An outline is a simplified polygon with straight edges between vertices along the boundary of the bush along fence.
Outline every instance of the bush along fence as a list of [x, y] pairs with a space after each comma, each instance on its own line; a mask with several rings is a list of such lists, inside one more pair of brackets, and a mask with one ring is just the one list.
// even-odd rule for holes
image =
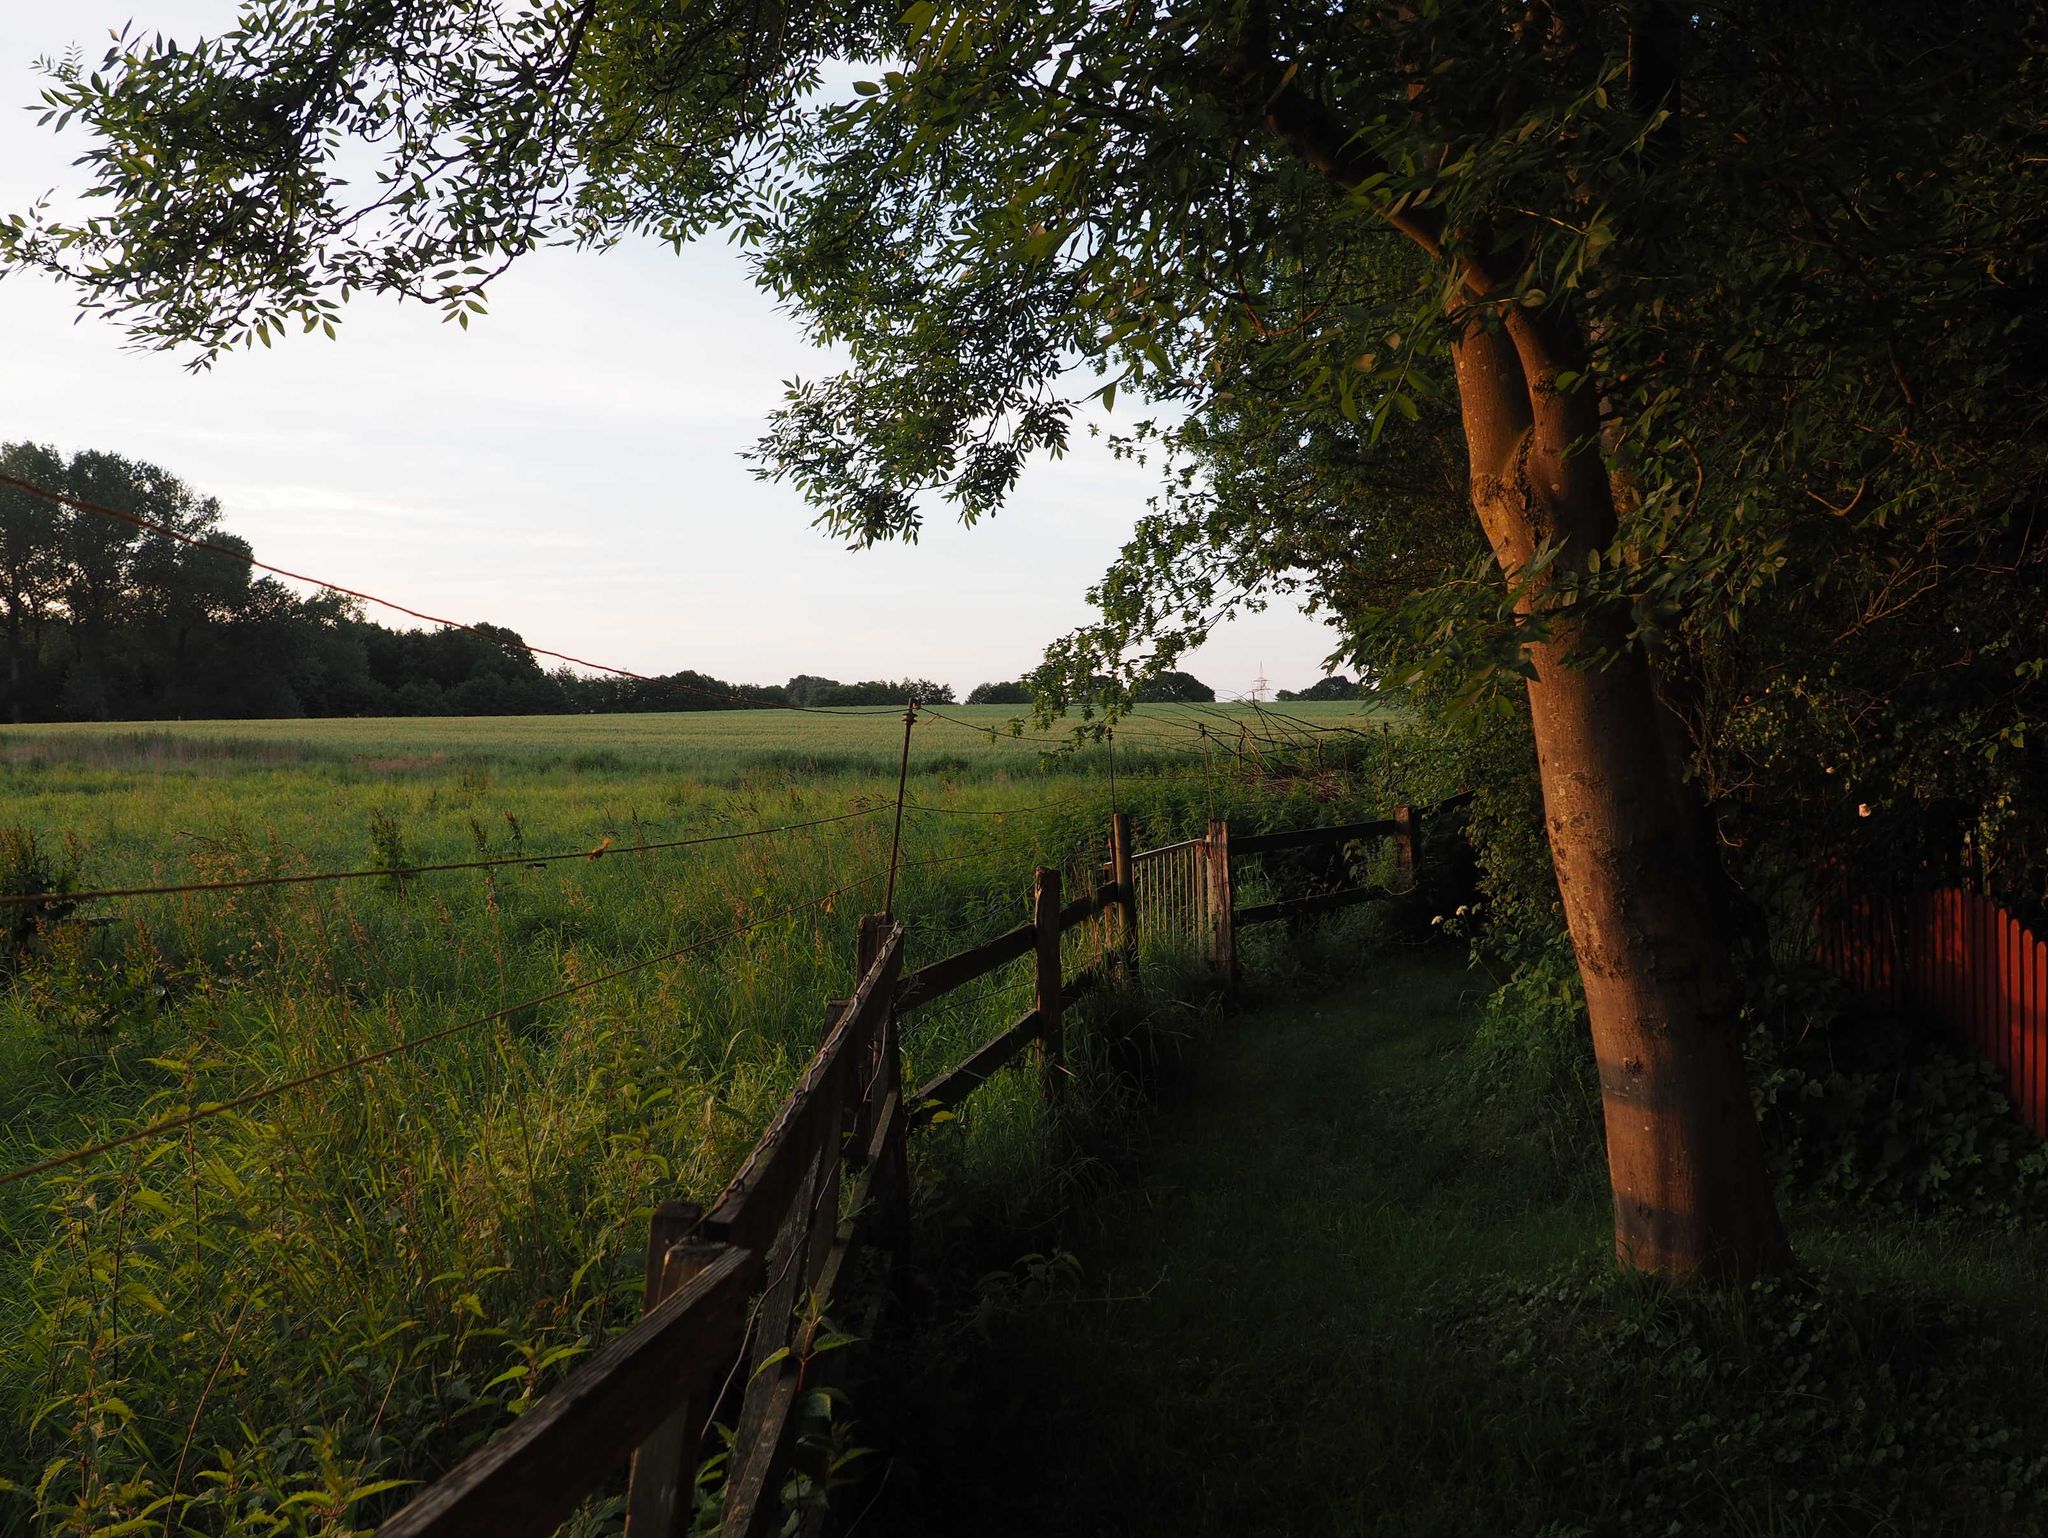
[[[1064, 902], [1059, 871], [1037, 870], [1028, 923], [911, 972], [904, 970], [905, 929], [886, 914], [862, 920], [856, 989], [826, 1006], [823, 1038], [796, 1086], [732, 1181], [709, 1207], [666, 1201], [651, 1216], [642, 1319], [591, 1356], [520, 1419], [423, 1492], [379, 1529], [382, 1538], [548, 1535], [629, 1458], [628, 1538], [674, 1538], [701, 1529], [698, 1476], [714, 1426], [729, 1427], [716, 1528], [726, 1538], [751, 1538], [786, 1526], [784, 1488], [797, 1476], [815, 1497], [798, 1507], [806, 1532], [818, 1529], [833, 1453], [820, 1439], [799, 1436], [843, 1344], [838, 1322], [863, 1309], [871, 1326], [910, 1241], [908, 1137], [1031, 1049], [1042, 1094], [1057, 1101], [1067, 1077], [1063, 1015], [1067, 1002], [1135, 965], [1146, 938], [1187, 940], [1226, 979], [1236, 972], [1235, 932], [1249, 925], [1304, 917], [1413, 891], [1420, 871], [1424, 812], [1402, 806], [1390, 820], [1255, 834], [1232, 841], [1227, 822], [1212, 822], [1205, 837], [1148, 851], [1134, 851], [1129, 814], [1114, 816], [1101, 884]], [[1033, 1007], [958, 1064], [906, 1093], [898, 1028], [905, 1013], [1026, 957], [1034, 963]], [[1277, 851], [1308, 851], [1310, 871], [1343, 872], [1350, 847], [1379, 839], [1394, 842], [1392, 882], [1350, 884], [1242, 908], [1232, 903], [1234, 863]], [[1063, 977], [1061, 936], [1085, 923], [1097, 926], [1096, 963]]]
[[2035, 1133], [2048, 1138], [2048, 946], [1992, 896], [1954, 886], [1876, 894], [1856, 890], [1845, 875], [1831, 882], [1816, 910], [1817, 959], [1827, 970], [1894, 1012], [1918, 1014], [1935, 1022], [1957, 1041], [1985, 1055], [2003, 1074], [2014, 1110]]

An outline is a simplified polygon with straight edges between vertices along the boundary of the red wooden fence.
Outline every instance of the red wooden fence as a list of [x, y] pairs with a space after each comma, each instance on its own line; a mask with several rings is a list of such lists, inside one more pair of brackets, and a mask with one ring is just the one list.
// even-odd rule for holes
[[1842, 882], [1822, 902], [1817, 913], [1818, 959], [1835, 975], [1898, 1012], [1929, 1017], [1959, 1041], [1982, 1053], [2003, 1072], [2015, 1110], [2037, 1134], [2048, 1137], [2048, 945], [1990, 896], [1949, 886], [1889, 897], [1857, 893]]

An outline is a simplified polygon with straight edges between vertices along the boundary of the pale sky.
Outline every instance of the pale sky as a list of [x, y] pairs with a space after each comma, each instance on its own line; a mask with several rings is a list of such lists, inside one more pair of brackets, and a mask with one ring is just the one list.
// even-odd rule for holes
[[[227, 356], [209, 374], [187, 374], [176, 354], [126, 352], [117, 327], [77, 313], [70, 293], [21, 274], [0, 281], [0, 439], [109, 450], [156, 462], [225, 504], [225, 527], [252, 540], [258, 558], [454, 617], [510, 625], [533, 643], [642, 673], [692, 667], [734, 681], [773, 683], [803, 671], [845, 679], [922, 675], [966, 689], [1032, 667], [1046, 642], [1090, 617], [1084, 596], [1142, 512], [1150, 479], [1079, 434], [1067, 459], [1033, 464], [1005, 513], [968, 531], [937, 511], [919, 544], [850, 552], [816, 529], [794, 491], [755, 481], [741, 460], [791, 377], [825, 374], [826, 362], [749, 282], [739, 256], [716, 239], [677, 255], [643, 242], [602, 254], [542, 251], [493, 285], [490, 314], [461, 332], [425, 308], [358, 297], [334, 342], [314, 334]], [[35, 126], [36, 57], [78, 42], [92, 65], [122, 21], [184, 40], [222, 29], [236, 11], [229, 0], [0, 0], [0, 210], [18, 213], [44, 192], [82, 186], [70, 162], [90, 141]], [[1303, 688], [1317, 678], [1335, 635], [1284, 603], [1227, 627], [1186, 666], [1225, 695], [1245, 693], [1262, 666], [1276, 687]]]

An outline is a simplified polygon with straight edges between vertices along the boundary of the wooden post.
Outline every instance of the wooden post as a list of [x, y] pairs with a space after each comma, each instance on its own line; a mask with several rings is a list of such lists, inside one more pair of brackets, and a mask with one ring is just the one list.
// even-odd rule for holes
[[[679, 1405], [634, 1452], [629, 1483], [627, 1530], [632, 1538], [685, 1538], [693, 1524], [699, 1440], [713, 1409], [704, 1390], [686, 1393]], [[643, 1316], [689, 1282], [712, 1259], [725, 1251], [723, 1246], [686, 1243], [704, 1213], [697, 1203], [670, 1200], [657, 1206], [650, 1218]]]
[[879, 954], [891, 920], [887, 914], [864, 914], [859, 921], [856, 984], [865, 976]]
[[1420, 809], [1404, 804], [1395, 807], [1392, 819], [1396, 826], [1394, 841], [1396, 863], [1395, 880], [1397, 890], [1410, 893], [1415, 889], [1421, 868], [1422, 854], [1422, 817]]
[[1205, 847], [1207, 879], [1205, 883], [1214, 953], [1213, 959], [1219, 973], [1226, 982], [1234, 984], [1238, 976], [1234, 937], [1232, 878], [1227, 819], [1210, 821]]
[[[910, 1236], [910, 1187], [905, 1129], [908, 1117], [899, 1114], [882, 1148], [873, 1186], [877, 1208], [872, 1231], [877, 1243], [892, 1254], [899, 1270], [907, 1254]], [[903, 1084], [898, 1020], [893, 998], [876, 1027], [875, 1037], [859, 1060], [867, 1066], [855, 1094], [860, 1097], [853, 1120], [860, 1145], [865, 1146], [877, 1117], [892, 1091], [901, 1097]], [[879, 955], [892, 921], [888, 915], [866, 915], [861, 919], [859, 947], [860, 976], [864, 977]]]
[[1130, 813], [1118, 812], [1112, 816], [1111, 835], [1111, 877], [1116, 893], [1116, 906], [1119, 916], [1118, 949], [1127, 967], [1135, 971], [1138, 961], [1138, 914], [1132, 868], [1132, 827]]
[[1039, 867], [1035, 872], [1032, 919], [1036, 940], [1035, 1007], [1041, 1021], [1038, 1055], [1042, 1089], [1049, 1099], [1058, 1095], [1064, 1070], [1061, 1013], [1062, 972], [1059, 921], [1062, 899], [1061, 878], [1058, 869]]
[[[848, 1089], [848, 1121], [853, 1149], [865, 1151], [873, 1127], [872, 1118], [877, 1102], [869, 1090], [879, 1081], [885, 1032], [878, 1030], [870, 1039], [852, 1044], [857, 1070]], [[855, 987], [866, 977], [880, 951], [891, 921], [886, 914], [862, 914], [858, 927]], [[826, 1006], [824, 1030], [828, 1037], [838, 1023], [845, 1001], [836, 1001]]]

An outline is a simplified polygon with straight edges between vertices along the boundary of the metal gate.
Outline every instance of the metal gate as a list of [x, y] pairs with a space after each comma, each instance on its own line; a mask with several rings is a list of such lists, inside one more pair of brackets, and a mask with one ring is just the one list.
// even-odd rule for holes
[[1215, 935], [1210, 885], [1211, 853], [1208, 839], [1200, 838], [1138, 852], [1130, 859], [1140, 948], [1182, 951], [1205, 957], [1213, 952]]

